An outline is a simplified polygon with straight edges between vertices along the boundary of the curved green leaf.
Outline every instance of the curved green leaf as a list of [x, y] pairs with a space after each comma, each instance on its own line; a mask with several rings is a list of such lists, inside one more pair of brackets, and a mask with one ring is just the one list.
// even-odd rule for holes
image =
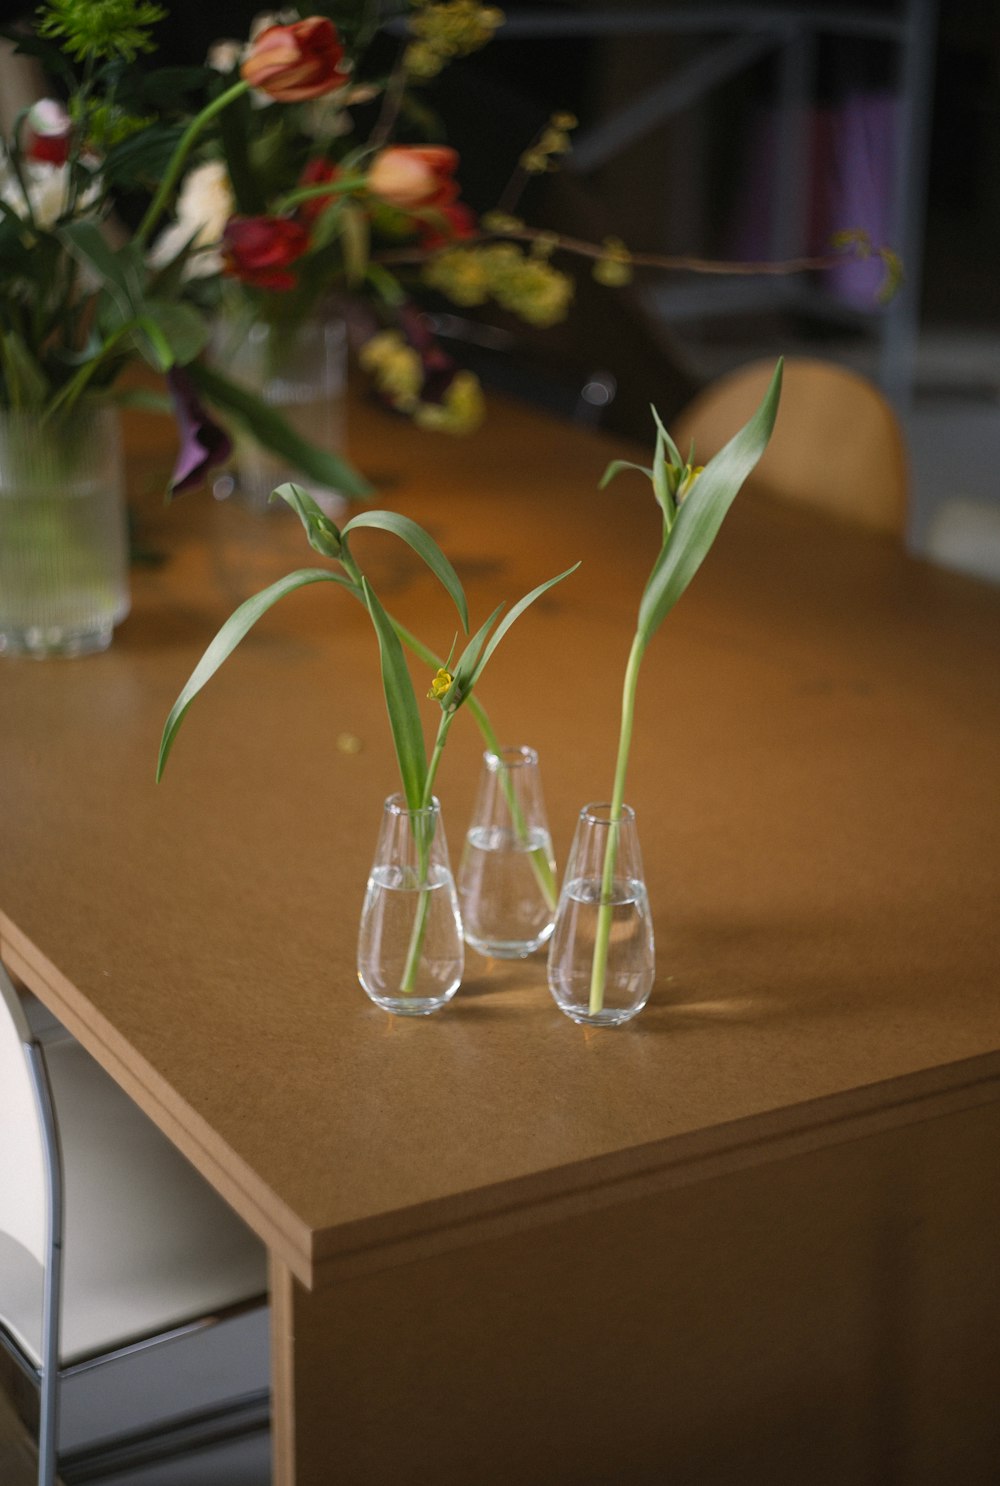
[[[454, 668], [452, 685], [442, 699], [442, 706], [447, 710], [450, 705], [461, 705], [471, 691], [476, 679], [476, 668], [490, 632], [504, 606], [501, 602], [467, 644]], [[444, 669], [449, 670], [452, 668], [446, 664]]]
[[775, 421], [780, 393], [783, 360], [779, 360], [766, 395], [752, 418], [705, 467], [681, 505], [668, 540], [655, 563], [640, 604], [638, 631], [644, 646], [690, 582], [710, 548], [732, 501], [764, 452]]
[[611, 479], [623, 470], [632, 470], [642, 474], [652, 481], [653, 477], [653, 470], [624, 459], [617, 459], [610, 462], [606, 468], [597, 489], [604, 489]]
[[317, 582], [331, 582], [350, 588], [348, 580], [325, 570], [301, 569], [282, 578], [241, 604], [227, 620], [211, 642], [180, 693], [165, 723], [161, 740], [156, 776], [159, 781], [183, 718], [193, 699], [224, 662], [260, 617], [282, 597], [300, 587]]
[[422, 808], [428, 766], [419, 709], [401, 643], [386, 612], [364, 578], [363, 589], [379, 644], [384, 695], [405, 798], [411, 811]]
[[475, 685], [492, 655], [507, 632], [525, 610], [546, 592], [572, 574], [580, 565], [579, 561], [568, 569], [539, 585], [515, 604], [499, 625], [489, 641], [472, 677], [471, 685]]
[[343, 528], [341, 534], [345, 539], [351, 530], [362, 527], [383, 529], [393, 533], [410, 546], [427, 565], [443, 585], [458, 609], [464, 631], [468, 633], [468, 613], [467, 602], [463, 587], [452, 565], [438, 545], [423, 528], [410, 518], [395, 512], [380, 510], [364, 511], [353, 518]]

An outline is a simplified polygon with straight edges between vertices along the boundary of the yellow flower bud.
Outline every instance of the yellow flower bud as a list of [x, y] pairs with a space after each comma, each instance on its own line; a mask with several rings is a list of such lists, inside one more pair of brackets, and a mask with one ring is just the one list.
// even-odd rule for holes
[[439, 700], [445, 696], [453, 682], [453, 677], [445, 668], [440, 668], [433, 679], [427, 695], [428, 699]]

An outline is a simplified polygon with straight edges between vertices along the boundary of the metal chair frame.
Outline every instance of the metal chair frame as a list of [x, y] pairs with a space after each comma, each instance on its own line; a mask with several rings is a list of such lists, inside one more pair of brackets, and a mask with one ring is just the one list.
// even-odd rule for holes
[[[215, 1313], [61, 1367], [59, 1357], [65, 1213], [63, 1156], [56, 1105], [41, 1038], [32, 1032], [22, 1012], [15, 1020], [25, 1056], [37, 1112], [44, 1159], [46, 1194], [46, 1251], [43, 1293], [41, 1363], [38, 1367], [0, 1320], [0, 1345], [39, 1391], [38, 1486], [55, 1486], [57, 1469], [67, 1486], [99, 1479], [109, 1471], [138, 1466], [188, 1453], [268, 1428], [270, 1413], [269, 1389], [243, 1394], [224, 1404], [184, 1413], [154, 1427], [141, 1428], [60, 1456], [58, 1446], [60, 1384], [64, 1379], [208, 1327], [266, 1303], [266, 1296], [221, 1309]], [[0, 1004], [18, 1002], [18, 992], [0, 962]]]

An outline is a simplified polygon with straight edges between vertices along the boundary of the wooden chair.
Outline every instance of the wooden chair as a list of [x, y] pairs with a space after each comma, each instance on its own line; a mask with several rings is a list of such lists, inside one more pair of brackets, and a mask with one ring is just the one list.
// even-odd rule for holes
[[[889, 402], [868, 380], [841, 366], [820, 360], [791, 357], [785, 363], [781, 402], [770, 444], [746, 487], [749, 492], [801, 503], [825, 512], [829, 516], [901, 538], [906, 524], [908, 484], [907, 460], [901, 427]], [[732, 372], [702, 390], [667, 426], [685, 457], [693, 440], [696, 463], [706, 463], [745, 422], [761, 401], [774, 368], [773, 360], [757, 360]]]
[[[58, 1467], [71, 1482], [75, 1467], [93, 1480], [105, 1465], [140, 1464], [233, 1435], [232, 1418], [221, 1428], [221, 1395], [207, 1404], [200, 1389], [182, 1404], [183, 1418], [164, 1420], [161, 1398], [142, 1399], [141, 1427], [67, 1451], [60, 1440], [60, 1400], [71, 1378], [93, 1387], [94, 1370], [107, 1368], [112, 1394], [119, 1392], [128, 1362], [148, 1369], [154, 1342], [187, 1342], [214, 1321], [265, 1302], [266, 1253], [248, 1229], [72, 1037], [57, 1025], [45, 1035], [32, 1029], [14, 985], [0, 964], [0, 1342], [39, 1391], [38, 1484], [52, 1486]], [[250, 1374], [262, 1385], [248, 1393], [244, 1376], [233, 1408], [245, 1428], [266, 1427], [268, 1408], [266, 1345]], [[173, 1349], [167, 1377], [181, 1385], [187, 1369], [184, 1353]]]

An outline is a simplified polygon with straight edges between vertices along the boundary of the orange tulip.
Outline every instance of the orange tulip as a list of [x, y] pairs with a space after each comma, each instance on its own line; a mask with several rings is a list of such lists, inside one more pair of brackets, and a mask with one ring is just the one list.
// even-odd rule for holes
[[350, 73], [340, 67], [344, 52], [334, 25], [325, 17], [311, 17], [289, 25], [268, 27], [254, 38], [241, 67], [241, 75], [253, 87], [282, 102], [298, 102], [314, 99], [348, 83]]
[[453, 176], [460, 159], [455, 150], [442, 146], [389, 146], [377, 155], [368, 177], [368, 187], [372, 193], [391, 205], [405, 211], [450, 205], [459, 195], [459, 187]]

